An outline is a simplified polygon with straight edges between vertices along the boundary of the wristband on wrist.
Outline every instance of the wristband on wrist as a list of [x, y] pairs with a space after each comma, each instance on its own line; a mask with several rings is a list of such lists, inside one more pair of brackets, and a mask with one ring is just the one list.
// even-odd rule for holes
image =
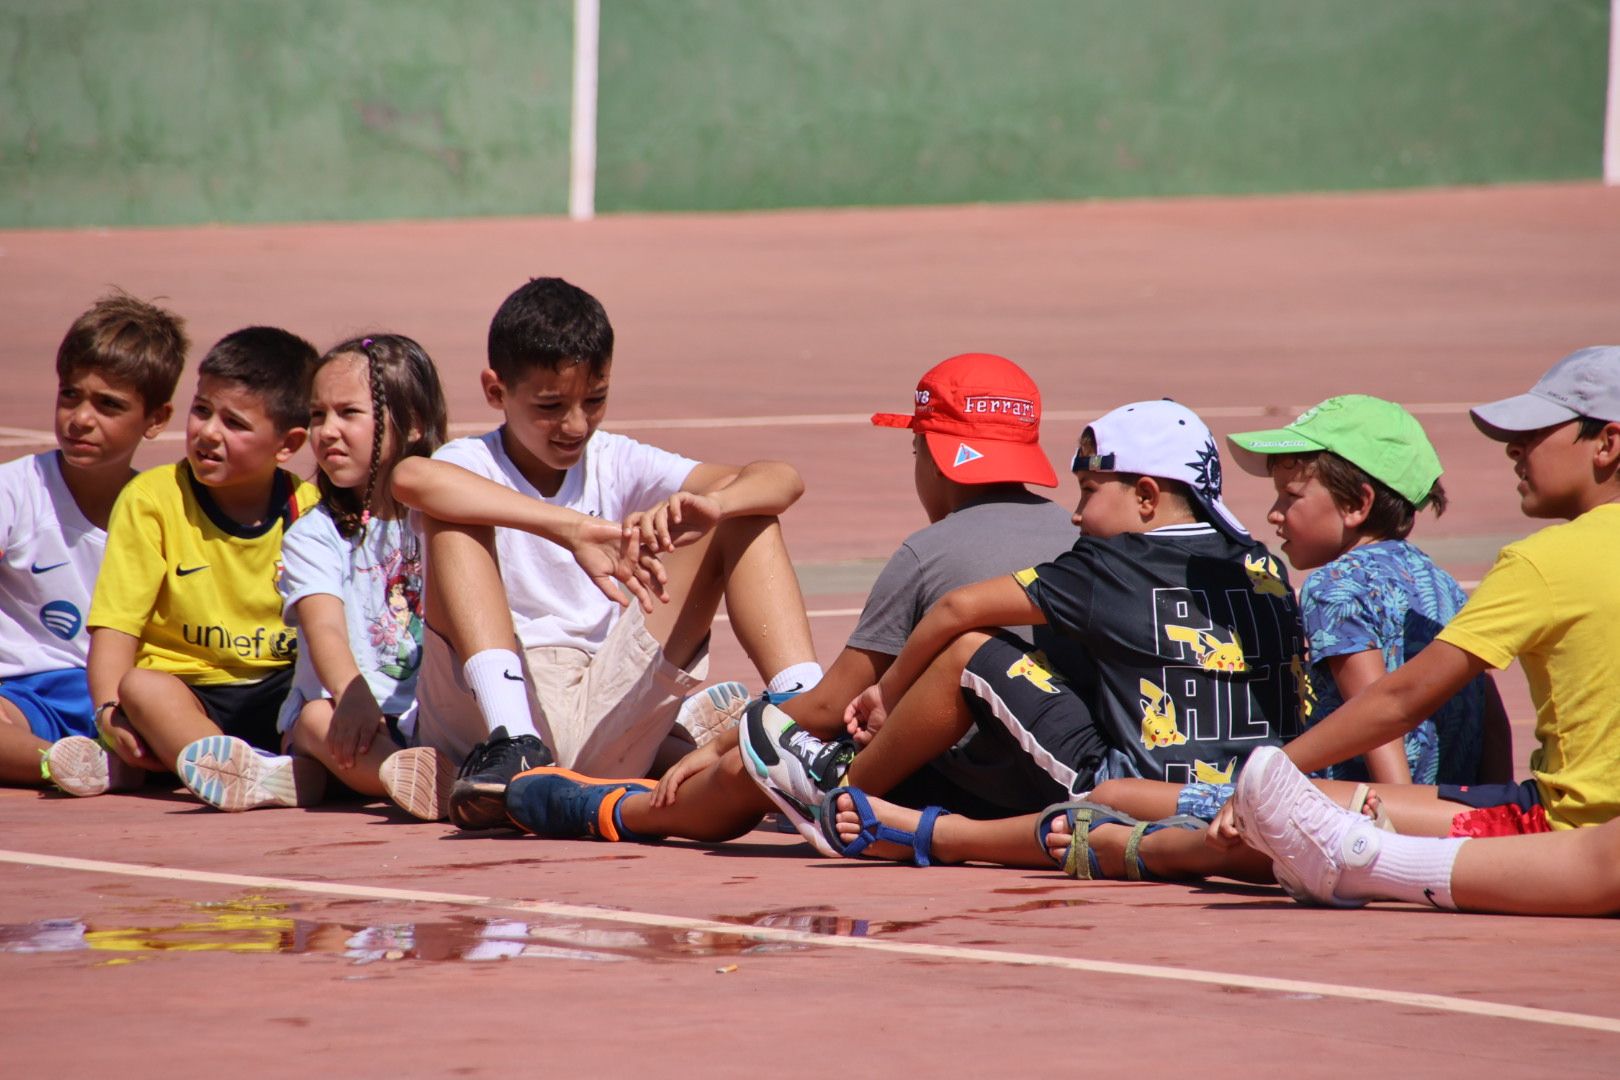
[[114, 710], [119, 709], [120, 703], [116, 698], [102, 703], [96, 707], [93, 717], [99, 727], [103, 712], [110, 708]]

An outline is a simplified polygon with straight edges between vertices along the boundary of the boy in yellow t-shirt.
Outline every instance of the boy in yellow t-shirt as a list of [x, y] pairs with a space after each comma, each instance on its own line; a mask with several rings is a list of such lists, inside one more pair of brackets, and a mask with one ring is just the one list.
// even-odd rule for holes
[[[1620, 346], [1579, 349], [1554, 365], [1529, 392], [1471, 410], [1477, 428], [1504, 445], [1516, 473], [1522, 512], [1531, 517], [1565, 519], [1505, 548], [1468, 603], [1423, 651], [1284, 748], [1286, 758], [1305, 771], [1343, 760], [1410, 730], [1441, 701], [1488, 667], [1502, 668], [1517, 657], [1524, 669], [1536, 715], [1539, 747], [1530, 758], [1531, 779], [1516, 785], [1386, 787], [1379, 793], [1399, 832], [1458, 838], [1534, 833], [1604, 823], [1620, 815], [1620, 672], [1613, 662], [1615, 615], [1620, 611], [1620, 484]], [[1372, 895], [1400, 895], [1403, 880], [1416, 896], [1442, 907], [1456, 906], [1448, 888], [1436, 888], [1438, 859], [1448, 872], [1461, 841], [1385, 858], [1379, 852], [1391, 842], [1329, 816], [1294, 812], [1303, 802], [1292, 772], [1280, 760], [1247, 785], [1229, 805], [1242, 838], [1274, 858], [1279, 880], [1295, 894], [1325, 903], [1357, 903]], [[1380, 881], [1371, 893], [1356, 884], [1377, 865]], [[1324, 834], [1301, 832], [1301, 821], [1320, 816]], [[1235, 824], [1223, 815], [1217, 831]]]
[[[275, 720], [290, 681], [297, 637], [284, 623], [275, 582], [283, 532], [319, 498], [314, 488], [280, 468], [305, 441], [308, 418], [308, 376], [318, 354], [308, 342], [284, 330], [254, 326], [226, 336], [204, 357], [186, 425], [186, 460], [148, 471], [130, 482], [113, 508], [104, 563], [87, 620], [91, 633], [88, 675], [101, 742], [80, 737], [60, 741], [49, 752], [51, 779], [75, 796], [137, 786], [146, 771], [171, 772], [180, 749], [198, 739], [223, 733], [241, 738], [268, 754], [280, 749]], [[319, 782], [317, 770], [283, 770], [291, 778]], [[319, 795], [313, 790], [284, 792], [291, 803]]]

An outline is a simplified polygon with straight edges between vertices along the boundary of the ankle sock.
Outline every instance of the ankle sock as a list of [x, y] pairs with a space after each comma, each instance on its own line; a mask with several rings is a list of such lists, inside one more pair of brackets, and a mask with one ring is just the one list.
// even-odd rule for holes
[[466, 661], [463, 668], [464, 677], [475, 698], [488, 730], [504, 725], [510, 736], [530, 735], [539, 736], [530, 714], [528, 691], [523, 676], [523, 661], [514, 651], [502, 649], [490, 649], [479, 652]]
[[814, 662], [805, 662], [791, 665], [774, 675], [767, 684], [766, 692], [773, 700], [782, 701], [809, 690], [818, 684], [823, 676], [823, 670], [819, 664]]
[[1375, 857], [1365, 866], [1346, 866], [1334, 893], [1344, 899], [1389, 899], [1429, 904], [1447, 910], [1457, 910], [1451, 891], [1451, 875], [1457, 852], [1467, 838], [1439, 838], [1411, 836], [1382, 832], [1378, 834], [1379, 847]]

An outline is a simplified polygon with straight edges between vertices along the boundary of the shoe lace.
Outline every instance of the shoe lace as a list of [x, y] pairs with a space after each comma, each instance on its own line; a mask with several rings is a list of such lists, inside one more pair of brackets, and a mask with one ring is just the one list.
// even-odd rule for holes
[[802, 728], [797, 728], [787, 736], [787, 747], [804, 765], [808, 774], [826, 791], [839, 785], [857, 751], [853, 741], [847, 737], [829, 741], [821, 739]]

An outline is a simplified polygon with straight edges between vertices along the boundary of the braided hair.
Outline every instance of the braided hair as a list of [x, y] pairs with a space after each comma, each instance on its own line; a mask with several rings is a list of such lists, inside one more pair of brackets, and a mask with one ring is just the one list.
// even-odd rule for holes
[[[364, 358], [371, 399], [374, 427], [369, 467], [365, 484], [358, 490], [338, 487], [321, 471], [316, 476], [317, 488], [341, 535], [358, 543], [371, 516], [380, 480], [396, 461], [408, 456], [429, 455], [446, 440], [447, 410], [438, 375], [431, 359], [417, 342], [402, 335], [376, 333], [346, 340], [328, 350], [315, 369], [344, 356]], [[396, 437], [390, 461], [382, 460], [387, 429], [392, 428]]]

